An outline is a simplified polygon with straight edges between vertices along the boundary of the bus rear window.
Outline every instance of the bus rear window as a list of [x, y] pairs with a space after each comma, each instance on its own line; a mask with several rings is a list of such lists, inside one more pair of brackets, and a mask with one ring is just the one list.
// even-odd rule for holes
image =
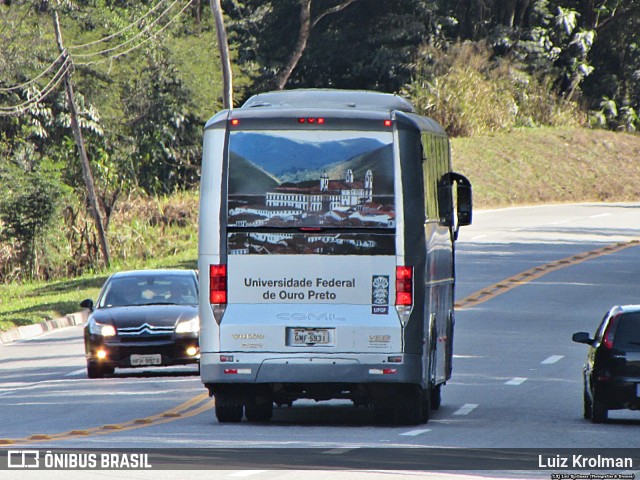
[[239, 230], [310, 229], [395, 229], [392, 133], [383, 131], [281, 130], [263, 131], [235, 131], [231, 133], [229, 143], [228, 226]]

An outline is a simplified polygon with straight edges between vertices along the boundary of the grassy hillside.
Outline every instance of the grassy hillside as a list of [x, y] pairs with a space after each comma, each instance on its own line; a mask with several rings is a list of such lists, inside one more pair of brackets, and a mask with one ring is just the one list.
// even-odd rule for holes
[[[487, 208], [521, 204], [597, 201], [640, 201], [640, 136], [596, 130], [540, 128], [451, 140], [455, 169], [469, 177], [474, 187], [475, 208]], [[197, 253], [197, 191], [162, 199], [149, 200], [133, 199], [118, 202], [108, 231], [113, 261], [112, 271], [129, 269], [165, 267], [195, 268]], [[78, 310], [80, 301], [85, 298], [96, 298], [99, 287], [110, 272], [96, 272], [77, 278], [20, 285], [0, 285], [0, 330], [58, 317]]]
[[474, 187], [474, 202], [476, 208], [484, 208], [523, 204], [595, 201], [640, 201], [640, 135], [576, 128], [538, 128], [515, 130], [511, 132], [465, 138], [452, 139], [453, 160], [455, 169], [469, 177]]

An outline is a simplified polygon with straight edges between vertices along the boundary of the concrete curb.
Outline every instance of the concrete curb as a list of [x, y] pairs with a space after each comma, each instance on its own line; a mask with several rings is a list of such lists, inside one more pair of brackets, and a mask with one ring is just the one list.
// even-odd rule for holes
[[8, 343], [20, 340], [29, 339], [50, 331], [61, 328], [80, 325], [86, 322], [88, 314], [88, 309], [80, 312], [72, 313], [60, 318], [46, 321], [42, 323], [18, 327], [4, 332], [0, 332], [0, 344]]

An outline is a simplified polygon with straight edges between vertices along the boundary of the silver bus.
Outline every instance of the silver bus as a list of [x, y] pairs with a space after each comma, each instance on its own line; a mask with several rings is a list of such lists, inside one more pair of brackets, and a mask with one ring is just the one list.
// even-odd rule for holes
[[199, 212], [200, 332], [200, 379], [214, 398], [218, 422], [269, 421], [275, 405], [290, 405], [298, 399], [349, 399], [357, 406], [371, 406], [376, 422], [396, 424], [424, 424], [441, 402], [441, 388], [451, 376], [454, 321], [454, 246], [459, 227], [471, 223], [471, 185], [465, 177], [452, 171], [448, 137], [434, 120], [416, 114], [411, 103], [396, 95], [365, 91], [310, 89], [263, 93], [253, 96], [240, 108], [218, 112], [205, 126]]

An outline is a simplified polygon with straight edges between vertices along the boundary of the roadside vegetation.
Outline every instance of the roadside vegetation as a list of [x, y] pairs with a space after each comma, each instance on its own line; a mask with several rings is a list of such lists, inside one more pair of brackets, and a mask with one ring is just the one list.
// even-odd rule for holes
[[[222, 107], [222, 85], [214, 25], [207, 0], [186, 2], [109, 0], [70, 1], [0, 0], [0, 211], [0, 331], [77, 311], [81, 299], [94, 297], [108, 273], [124, 269], [197, 266], [197, 197], [203, 124]], [[550, 202], [635, 200], [640, 176], [640, 118], [640, 0], [604, 0], [598, 3], [552, 0], [451, 2], [436, 0], [248, 0], [241, 2], [222, 0], [233, 65], [235, 105], [257, 92], [281, 88], [320, 88], [365, 89], [399, 93], [413, 102], [419, 112], [439, 121], [451, 136], [455, 168], [472, 179], [476, 208]], [[74, 86], [78, 117], [95, 185], [95, 203], [82, 170], [63, 81], [67, 72]], [[96, 204], [111, 256], [108, 263], [95, 220], [89, 211]], [[56, 40], [53, 16], [57, 12], [66, 49], [61, 53]], [[292, 19], [300, 19], [299, 32], [291, 27]]]

